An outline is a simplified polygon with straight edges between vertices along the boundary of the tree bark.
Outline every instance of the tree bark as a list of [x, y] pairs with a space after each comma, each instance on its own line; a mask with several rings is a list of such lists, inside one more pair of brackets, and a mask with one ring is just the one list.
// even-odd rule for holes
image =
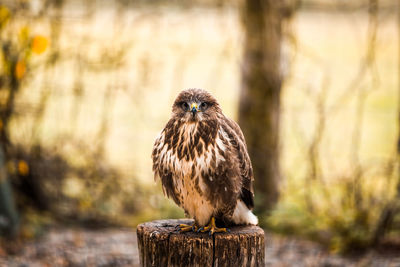
[[175, 227], [181, 223], [188, 224], [192, 224], [193, 220], [184, 219], [186, 220], [161, 220], [145, 223], [138, 225], [137, 230], [138, 243], [141, 266], [182, 266], [186, 267], [193, 266], [209, 267], [220, 266], [264, 266], [265, 249], [264, 242], [264, 231], [257, 226], [235, 226], [231, 228], [229, 233], [217, 233], [211, 236], [207, 233], [195, 233], [191, 232], [183, 233], [179, 233]]
[[245, 39], [242, 72], [242, 82], [239, 109], [239, 123], [244, 133], [246, 140], [254, 171], [256, 194], [256, 208], [264, 207], [262, 211], [269, 211], [277, 201], [279, 196], [278, 184], [281, 177], [279, 162], [279, 137], [280, 105], [281, 87], [282, 81], [280, 68], [281, 52], [282, 18], [280, 7], [282, 1], [266, 0], [245, 0], [241, 9], [245, 35]]

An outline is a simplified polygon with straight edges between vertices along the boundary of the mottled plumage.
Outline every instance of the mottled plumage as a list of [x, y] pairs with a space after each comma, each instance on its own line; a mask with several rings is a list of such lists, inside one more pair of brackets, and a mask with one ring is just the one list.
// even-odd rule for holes
[[253, 171], [243, 135], [238, 125], [232, 120], [224, 116], [220, 107], [215, 98], [205, 90], [199, 89], [188, 89], [179, 94], [172, 107], [172, 116], [156, 140], [154, 146], [152, 155], [154, 176], [161, 180], [164, 193], [178, 205], [183, 208], [188, 215], [196, 220], [197, 225], [202, 226], [206, 225], [212, 217], [227, 224], [258, 224], [257, 218], [250, 211], [253, 207]]

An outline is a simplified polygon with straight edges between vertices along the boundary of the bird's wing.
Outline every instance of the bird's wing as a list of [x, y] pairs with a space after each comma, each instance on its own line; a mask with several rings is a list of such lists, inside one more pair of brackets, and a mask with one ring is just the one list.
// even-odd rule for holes
[[230, 119], [225, 117], [224, 120], [224, 130], [228, 135], [231, 144], [236, 149], [240, 167], [241, 177], [242, 183], [241, 198], [248, 208], [251, 209], [254, 207], [254, 195], [253, 182], [254, 180], [253, 171], [249, 155], [248, 156], [247, 148], [243, 134], [238, 124], [234, 121]]
[[169, 149], [172, 149], [169, 143], [166, 142], [171, 139], [169, 135], [172, 135], [173, 127], [173, 122], [171, 119], [166, 126], [157, 138], [153, 147], [152, 155], [154, 178], [156, 181], [158, 177], [161, 181], [164, 194], [168, 197], [174, 200], [176, 204], [181, 205], [175, 187], [171, 171], [168, 166], [165, 165], [163, 157], [165, 157]]

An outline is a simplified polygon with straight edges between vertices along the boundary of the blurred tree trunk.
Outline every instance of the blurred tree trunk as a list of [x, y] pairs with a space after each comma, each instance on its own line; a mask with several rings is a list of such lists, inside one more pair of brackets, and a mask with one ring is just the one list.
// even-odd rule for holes
[[19, 219], [14, 199], [11, 185], [8, 177], [8, 173], [6, 169], [6, 164], [5, 157], [3, 149], [3, 145], [0, 145], [0, 231], [2, 235], [9, 237], [15, 237], [17, 234], [19, 226]]
[[268, 212], [278, 200], [279, 194], [278, 184], [281, 177], [279, 162], [280, 101], [282, 80], [280, 71], [282, 24], [282, 16], [280, 6], [280, 1], [266, 0], [244, 0], [241, 7], [241, 14], [245, 37], [242, 73], [242, 80], [239, 111], [239, 123], [244, 133], [246, 140], [254, 171], [256, 194], [256, 205], [261, 212]]
[[[13, 190], [10, 181], [8, 171], [6, 167], [7, 162], [10, 158], [9, 156], [11, 148], [11, 143], [9, 137], [9, 121], [14, 112], [15, 97], [20, 85], [17, 75], [13, 71], [9, 74], [5, 73], [1, 73], [0, 80], [7, 81], [8, 84], [4, 87], [8, 93], [5, 103], [0, 106], [0, 231], [2, 235], [9, 237], [14, 237], [17, 235], [19, 226], [19, 219], [18, 214], [14, 200]], [[18, 62], [18, 55], [14, 54], [15, 53], [10, 47], [11, 45], [9, 41], [0, 39], [0, 46], [4, 61], [10, 68], [12, 70], [16, 70]]]

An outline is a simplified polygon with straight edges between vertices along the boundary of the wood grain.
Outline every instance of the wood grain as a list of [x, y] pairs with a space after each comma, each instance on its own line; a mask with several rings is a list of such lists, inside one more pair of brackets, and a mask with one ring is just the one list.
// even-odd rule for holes
[[196, 233], [190, 232], [184, 233], [180, 233], [176, 230], [176, 226], [180, 224], [192, 224], [193, 220], [184, 219], [176, 220], [159, 220], [145, 223], [138, 225], [137, 230], [138, 243], [141, 266], [186, 266], [184, 267], [193, 266], [209, 267], [222, 266], [264, 266], [265, 251], [264, 238], [264, 232], [259, 226], [237, 226], [231, 227], [229, 233], [217, 233], [211, 236], [207, 233]]

